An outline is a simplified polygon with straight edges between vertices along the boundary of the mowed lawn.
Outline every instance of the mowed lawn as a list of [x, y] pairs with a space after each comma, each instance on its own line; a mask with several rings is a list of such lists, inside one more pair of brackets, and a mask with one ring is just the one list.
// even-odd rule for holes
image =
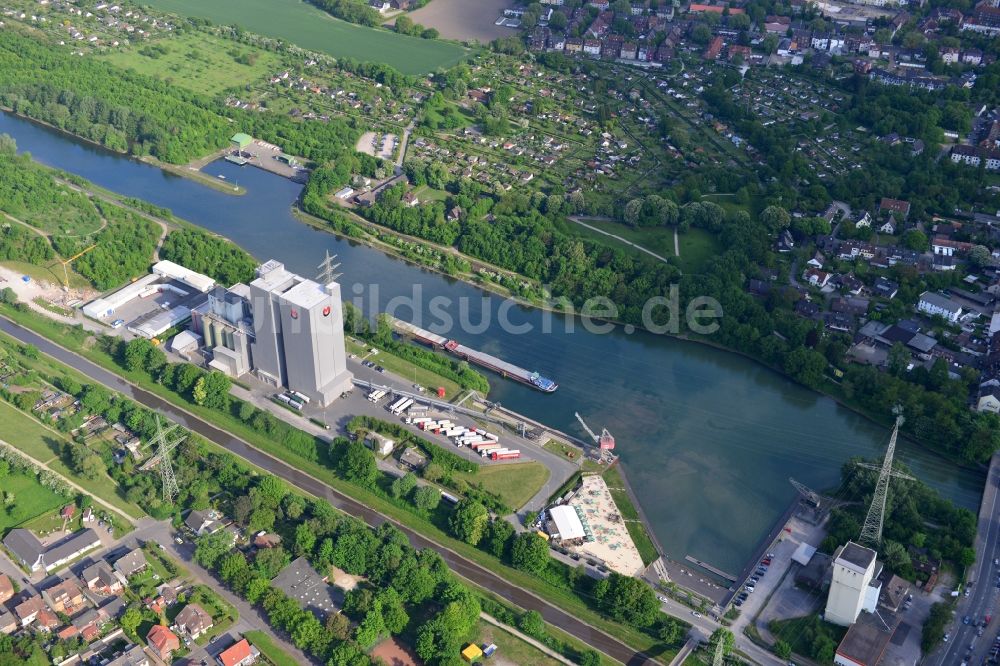
[[33, 475], [21, 474], [10, 474], [2, 480], [2, 491], [11, 498], [11, 503], [4, 506], [0, 513], [0, 534], [4, 533], [9, 529], [67, 504], [70, 500], [55, 493], [41, 485]]
[[463, 479], [471, 486], [482, 484], [483, 489], [499, 496], [507, 505], [516, 510], [522, 506], [541, 489], [548, 479], [550, 474], [549, 469], [539, 462], [509, 463], [493, 463], [487, 462], [474, 474], [455, 473], [455, 476]]
[[200, 32], [190, 32], [175, 38], [164, 38], [151, 43], [138, 43], [125, 50], [100, 56], [105, 60], [116, 66], [158, 78], [199, 93], [214, 95], [225, 89], [242, 86], [262, 79], [276, 70], [282, 61], [276, 54], [257, 48], [237, 43]]
[[400, 35], [384, 30], [365, 27], [341, 21], [318, 9], [299, 0], [149, 0], [148, 4], [156, 9], [181, 15], [205, 18], [219, 25], [237, 25], [252, 32], [289, 41], [301, 47], [324, 52], [335, 57], [349, 57], [360, 61], [385, 63], [405, 74], [424, 74], [440, 68], [448, 68], [464, 59], [470, 54], [470, 50], [455, 44]]

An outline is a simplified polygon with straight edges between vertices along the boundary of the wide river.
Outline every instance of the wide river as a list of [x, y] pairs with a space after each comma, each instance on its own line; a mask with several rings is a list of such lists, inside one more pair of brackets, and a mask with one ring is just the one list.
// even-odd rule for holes
[[[507, 315], [512, 322], [532, 325], [534, 333], [514, 334], [494, 325], [481, 332], [449, 331], [460, 341], [551, 377], [561, 384], [557, 393], [546, 395], [491, 375], [492, 398], [517, 411], [561, 429], [583, 435], [573, 415], [578, 410], [594, 428], [607, 427], [615, 436], [629, 479], [658, 538], [670, 557], [681, 559], [688, 553], [731, 572], [739, 572], [755, 545], [794, 498], [789, 476], [819, 490], [837, 484], [842, 463], [852, 456], [878, 457], [888, 441], [887, 430], [747, 359], [698, 344], [642, 333], [590, 333], [578, 326], [569, 334], [564, 317], [551, 315], [551, 333], [540, 331], [547, 314], [517, 305]], [[465, 301], [471, 323], [495, 320], [504, 299], [299, 223], [290, 212], [301, 186], [255, 168], [215, 162], [205, 170], [247, 188], [246, 196], [232, 196], [81, 142], [8, 114], [0, 114], [0, 132], [9, 134], [39, 161], [81, 176], [104, 187], [172, 209], [175, 214], [233, 240], [261, 259], [276, 258], [300, 273], [312, 276], [326, 249], [338, 255], [345, 300], [355, 295], [354, 285], [364, 285], [365, 309], [383, 309], [390, 299], [422, 291], [420, 311], [398, 310], [400, 318], [423, 319], [423, 324], [444, 334], [430, 315], [429, 302], [434, 297], [449, 299], [448, 312], [459, 321], [459, 303]], [[957, 467], [905, 441], [896, 454], [916, 475], [962, 506], [977, 510], [985, 475]]]

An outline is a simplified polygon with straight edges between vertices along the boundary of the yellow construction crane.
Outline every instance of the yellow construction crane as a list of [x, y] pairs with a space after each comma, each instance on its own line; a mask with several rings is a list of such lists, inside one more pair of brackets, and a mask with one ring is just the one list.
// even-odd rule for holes
[[63, 265], [62, 266], [64, 271], [64, 290], [69, 290], [68, 277], [68, 265], [88, 252], [97, 247], [97, 244], [95, 243], [66, 260], [56, 260]]

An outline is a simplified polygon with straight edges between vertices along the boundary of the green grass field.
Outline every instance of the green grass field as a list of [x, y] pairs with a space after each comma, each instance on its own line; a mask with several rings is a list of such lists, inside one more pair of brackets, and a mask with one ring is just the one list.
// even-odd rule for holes
[[213, 36], [202, 32], [190, 32], [175, 38], [161, 39], [151, 44], [145, 43], [136, 44], [126, 50], [110, 53], [101, 57], [113, 65], [155, 77], [200, 93], [214, 95], [223, 90], [248, 84], [261, 79], [280, 66], [282, 60], [273, 53]]
[[0, 533], [5, 533], [8, 529], [19, 525], [67, 504], [70, 500], [61, 496], [42, 486], [35, 477], [23, 474], [10, 474], [2, 481], [2, 491], [12, 496], [12, 503], [0, 511]]
[[483, 465], [476, 474], [456, 474], [472, 486], [481, 484], [486, 491], [496, 494], [510, 507], [518, 509], [539, 491], [548, 479], [550, 470], [542, 464], [537, 462], [527, 462], [523, 463]]
[[706, 262], [712, 257], [720, 253], [721, 249], [717, 237], [710, 232], [697, 228], [691, 228], [686, 232], [679, 235], [681, 269], [686, 274], [696, 274], [703, 271]]
[[0, 401], [0, 438], [33, 458], [42, 462], [48, 462], [57, 456], [62, 444], [61, 439], [8, 403]]
[[297, 666], [295, 659], [277, 645], [270, 636], [261, 631], [254, 630], [245, 632], [244, 636], [250, 643], [258, 648], [267, 661], [276, 666]]
[[562, 662], [548, 656], [535, 647], [502, 629], [481, 619], [477, 624], [476, 635], [478, 645], [496, 643], [497, 649], [494, 659], [502, 659], [504, 663], [508, 663], [537, 666], [561, 666]]
[[72, 480], [92, 495], [99, 497], [134, 518], [141, 518], [146, 514], [134, 503], [129, 502], [119, 495], [117, 484], [108, 476], [98, 480], [89, 479], [75, 474], [57, 457], [65, 440], [58, 434], [47, 429], [35, 420], [6, 403], [0, 401], [0, 438], [30, 456], [47, 464], [51, 470]]
[[348, 57], [363, 61], [386, 63], [405, 74], [424, 74], [440, 68], [448, 68], [466, 58], [471, 50], [447, 42], [403, 36], [388, 31], [360, 26], [341, 21], [312, 6], [298, 0], [149, 0], [148, 4], [157, 9], [182, 15], [205, 18], [222, 25], [236, 24], [245, 29], [264, 35], [289, 41], [301, 47], [324, 52], [335, 57]]
[[[631, 227], [619, 222], [596, 220], [586, 220], [586, 224], [618, 236], [666, 258], [674, 257], [673, 228], [655, 227]], [[686, 232], [679, 234], [680, 260], [680, 268], [687, 274], [695, 274], [702, 271], [707, 260], [721, 251], [717, 237], [709, 232], [698, 228], [691, 228]], [[619, 241], [567, 220], [567, 231], [575, 235], [585, 237], [607, 246], [625, 249], [643, 261], [656, 262], [655, 258]]]

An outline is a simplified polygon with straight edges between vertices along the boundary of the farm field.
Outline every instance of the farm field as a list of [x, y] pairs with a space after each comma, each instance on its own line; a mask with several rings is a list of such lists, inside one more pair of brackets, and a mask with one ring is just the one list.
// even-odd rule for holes
[[152, 43], [139, 43], [125, 50], [104, 54], [101, 58], [118, 67], [133, 70], [200, 93], [214, 95], [223, 90], [246, 85], [264, 77], [280, 66], [281, 60], [276, 54], [249, 46], [222, 39], [202, 32], [189, 32], [176, 38], [162, 39]]
[[499, 496], [507, 505], [516, 510], [522, 506], [537, 493], [548, 479], [549, 469], [537, 462], [497, 464], [486, 463], [474, 474], [454, 473], [455, 476], [464, 479], [469, 485], [476, 486], [481, 485], [483, 489]]
[[222, 25], [237, 23], [244, 29], [264, 35], [289, 41], [301, 47], [323, 52], [335, 57], [348, 57], [363, 61], [379, 62], [390, 65], [405, 74], [423, 74], [441, 68], [447, 68], [464, 59], [471, 51], [455, 44], [400, 35], [387, 31], [355, 25], [339, 20], [312, 6], [297, 0], [150, 0], [149, 5], [160, 10], [186, 16], [205, 18]]
[[504, 9], [511, 7], [514, 3], [510, 0], [433, 0], [425, 6], [408, 14], [414, 22], [429, 28], [436, 28], [442, 37], [469, 42], [476, 40], [484, 44], [498, 38], [517, 35], [517, 30], [494, 24]]
[[3, 492], [9, 494], [13, 502], [0, 512], [0, 534], [5, 533], [9, 529], [67, 504], [69, 500], [55, 493], [41, 485], [34, 476], [23, 474], [10, 473], [3, 481]]

